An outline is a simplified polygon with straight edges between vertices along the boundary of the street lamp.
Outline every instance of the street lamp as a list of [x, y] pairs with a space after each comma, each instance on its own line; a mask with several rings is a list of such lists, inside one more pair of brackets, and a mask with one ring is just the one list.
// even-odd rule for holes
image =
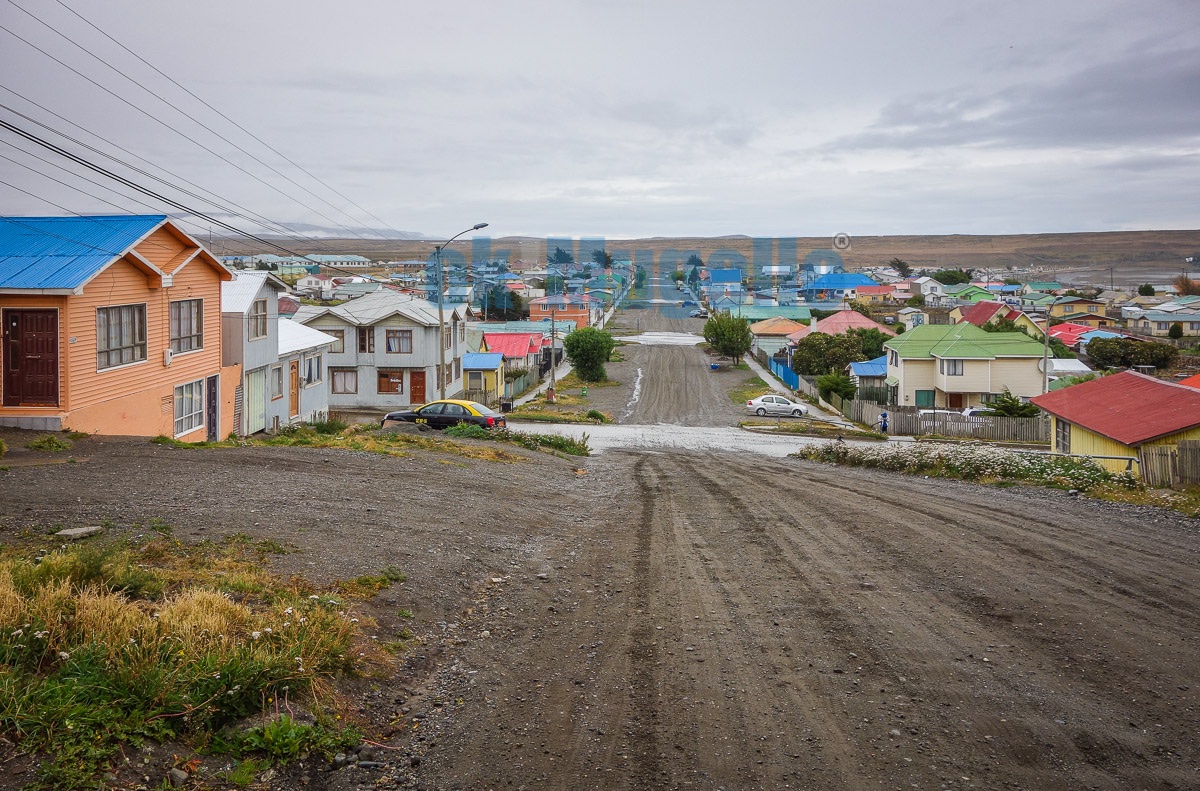
[[439, 325], [439, 337], [437, 341], [439, 345], [439, 369], [438, 373], [439, 385], [439, 399], [446, 399], [446, 384], [447, 374], [445, 364], [446, 337], [444, 313], [444, 276], [441, 259], [441, 251], [450, 243], [465, 233], [487, 227], [489, 223], [478, 223], [473, 226], [454, 235], [444, 243], [435, 246], [435, 257], [437, 272], [437, 301]]

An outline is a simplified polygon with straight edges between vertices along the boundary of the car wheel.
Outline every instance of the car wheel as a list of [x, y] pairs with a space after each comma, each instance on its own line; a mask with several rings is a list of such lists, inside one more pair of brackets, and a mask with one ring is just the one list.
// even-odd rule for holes
[[765, 408], [761, 407], [759, 407], [756, 411], [756, 415], [761, 416], [765, 416], [766, 412]]
[[801, 417], [805, 414], [803, 410], [799, 409], [792, 410], [792, 417]]

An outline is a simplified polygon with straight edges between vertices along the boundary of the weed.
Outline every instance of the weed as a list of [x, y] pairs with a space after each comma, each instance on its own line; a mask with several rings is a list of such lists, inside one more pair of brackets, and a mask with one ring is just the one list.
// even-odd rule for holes
[[591, 409], [586, 412], [585, 417], [590, 420], [600, 423], [606, 423], [611, 422], [611, 418], [599, 410]]
[[330, 420], [314, 422], [310, 425], [316, 433], [324, 435], [334, 435], [343, 432], [348, 426], [348, 424], [339, 420], [331, 419]]
[[224, 773], [224, 779], [236, 787], [243, 788], [252, 784], [260, 773], [271, 766], [270, 761], [251, 757], [247, 757], [235, 762], [233, 766]]
[[25, 444], [27, 449], [38, 451], [58, 452], [70, 449], [72, 446], [69, 441], [65, 441], [52, 434], [45, 434]]
[[408, 609], [401, 609], [397, 611], [397, 616], [401, 618], [408, 618], [410, 619], [415, 617], [413, 611]]
[[404, 582], [408, 576], [395, 567], [389, 566], [377, 575], [362, 575], [352, 580], [336, 582], [334, 587], [346, 594], [362, 598], [371, 598], [395, 582]]
[[7, 444], [2, 440], [0, 440], [0, 459], [4, 456], [7, 451]]
[[91, 435], [86, 432], [70, 431], [67, 434], [68, 439], [74, 441], [89, 438]]

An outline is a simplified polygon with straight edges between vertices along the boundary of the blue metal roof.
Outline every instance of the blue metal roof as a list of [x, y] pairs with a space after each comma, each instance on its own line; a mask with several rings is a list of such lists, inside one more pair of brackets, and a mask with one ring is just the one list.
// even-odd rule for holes
[[854, 288], [860, 286], [875, 286], [880, 285], [867, 276], [857, 273], [832, 273], [823, 275], [804, 287], [804, 291], [812, 291]]
[[165, 215], [122, 215], [118, 216], [28, 217], [0, 217], [0, 289], [76, 289], [87, 283], [93, 276], [167, 219]]
[[709, 279], [712, 284], [732, 284], [741, 282], [741, 270], [736, 268], [727, 268], [725, 269], [714, 269], [710, 270]]
[[476, 353], [467, 353], [463, 355], [462, 368], [472, 370], [497, 370], [502, 363], [504, 355], [501, 353], [486, 353], [478, 352]]
[[851, 368], [854, 375], [861, 378], [869, 378], [871, 377], [882, 378], [886, 376], [886, 354], [869, 361], [857, 362], [851, 362]]

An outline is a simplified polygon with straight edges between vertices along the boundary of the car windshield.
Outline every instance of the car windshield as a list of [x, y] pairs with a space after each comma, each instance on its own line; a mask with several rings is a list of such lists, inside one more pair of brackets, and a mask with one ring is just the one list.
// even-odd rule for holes
[[471, 409], [480, 415], [486, 416], [499, 414], [487, 406], [480, 403], [472, 402], [469, 405]]

